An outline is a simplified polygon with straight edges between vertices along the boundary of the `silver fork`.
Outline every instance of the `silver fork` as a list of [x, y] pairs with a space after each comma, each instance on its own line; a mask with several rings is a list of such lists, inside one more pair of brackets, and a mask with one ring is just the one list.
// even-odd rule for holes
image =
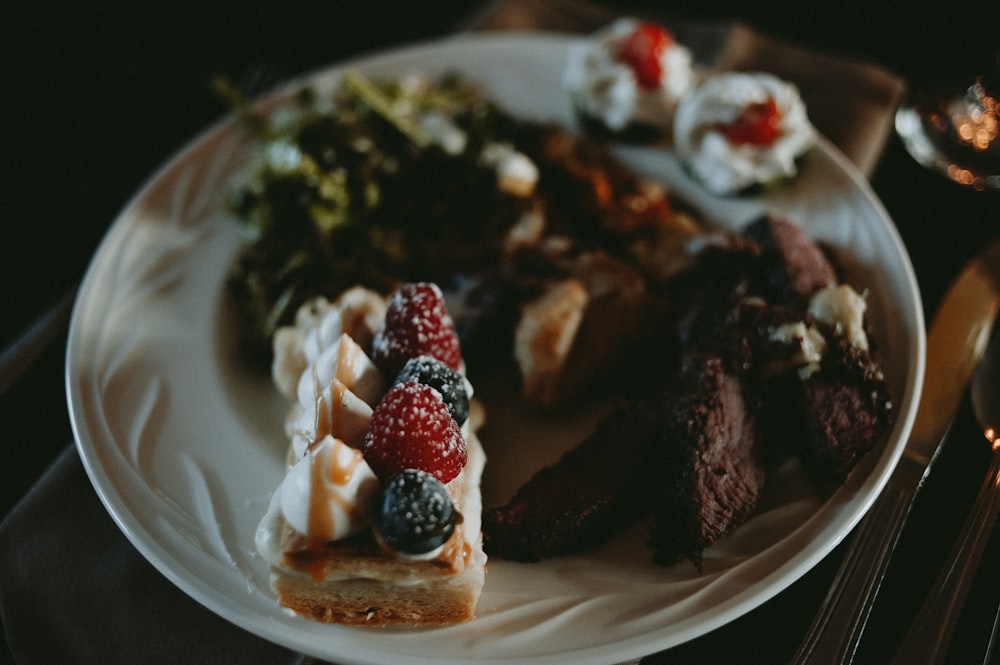
[[975, 372], [972, 382], [972, 400], [975, 413], [985, 437], [992, 449], [992, 459], [988, 471], [971, 510], [939, 575], [892, 661], [893, 665], [910, 665], [917, 662], [929, 665], [944, 662], [958, 618], [1000, 510], [1000, 389], [1000, 334], [995, 333], [982, 362]]

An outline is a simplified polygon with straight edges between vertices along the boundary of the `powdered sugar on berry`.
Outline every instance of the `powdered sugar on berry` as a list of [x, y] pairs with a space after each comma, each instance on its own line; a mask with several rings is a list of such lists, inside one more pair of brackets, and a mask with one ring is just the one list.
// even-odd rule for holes
[[376, 331], [372, 346], [372, 359], [385, 375], [393, 377], [398, 373], [409, 359], [422, 355], [429, 355], [457, 370], [462, 368], [462, 358], [457, 334], [451, 317], [447, 311], [442, 292], [435, 283], [413, 283], [404, 285], [393, 294], [389, 301], [382, 326]]
[[365, 459], [381, 480], [386, 481], [395, 474], [407, 469], [418, 469], [429, 473], [444, 484], [456, 477], [465, 465], [467, 458], [466, 443], [457, 423], [451, 415], [440, 393], [431, 386], [409, 381], [394, 385], [374, 410], [362, 447]]

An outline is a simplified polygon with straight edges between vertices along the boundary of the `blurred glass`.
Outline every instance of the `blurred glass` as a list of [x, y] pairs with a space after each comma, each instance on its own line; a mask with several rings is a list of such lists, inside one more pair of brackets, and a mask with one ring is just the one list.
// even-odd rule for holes
[[985, 71], [970, 84], [948, 91], [933, 93], [919, 92], [896, 113], [896, 130], [910, 154], [921, 164], [944, 175], [957, 183], [979, 190], [1000, 190], [1000, 52]]

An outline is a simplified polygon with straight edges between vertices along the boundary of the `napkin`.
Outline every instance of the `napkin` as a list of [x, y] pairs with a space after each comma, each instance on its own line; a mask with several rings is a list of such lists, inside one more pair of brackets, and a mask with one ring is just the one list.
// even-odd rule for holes
[[[309, 659], [250, 634], [201, 606], [166, 579], [134, 548], [105, 511], [91, 485], [74, 448], [69, 446], [0, 526], [0, 610], [10, 649], [21, 664], [62, 662], [114, 664], [119, 663], [304, 663]], [[775, 39], [743, 24], [688, 21], [669, 22], [667, 17], [650, 16], [665, 21], [702, 62], [719, 68], [768, 70], [799, 85], [816, 127], [846, 154], [863, 174], [871, 176], [889, 135], [894, 111], [906, 90], [901, 78], [873, 64], [807, 50]], [[499, 0], [489, 4], [460, 27], [469, 30], [541, 30], [587, 34], [617, 16], [607, 6], [576, 0]]]
[[[901, 77], [876, 64], [835, 54], [817, 52], [777, 39], [743, 23], [725, 24], [676, 18], [661, 13], [645, 14], [637, 12], [634, 16], [658, 21], [673, 31], [678, 42], [690, 48], [701, 63], [718, 69], [768, 71], [798, 86], [812, 122], [820, 132], [843, 152], [867, 178], [872, 175], [892, 130], [895, 112], [906, 93], [906, 84]], [[470, 30], [539, 30], [587, 35], [622, 14], [605, 5], [579, 0], [497, 0], [489, 5], [469, 22]]]
[[19, 664], [64, 663], [112, 665], [134, 663], [149, 665], [224, 663], [291, 665], [305, 662], [302, 656], [250, 634], [205, 608], [163, 577], [131, 544], [108, 515], [89, 481], [75, 448], [66, 449], [0, 526], [0, 608], [9, 648]]

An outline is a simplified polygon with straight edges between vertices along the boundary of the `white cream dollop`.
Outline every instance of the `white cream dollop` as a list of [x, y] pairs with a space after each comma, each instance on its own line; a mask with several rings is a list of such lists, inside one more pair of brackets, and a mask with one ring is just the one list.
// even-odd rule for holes
[[[794, 176], [797, 172], [796, 160], [815, 142], [816, 133], [807, 116], [805, 106], [795, 86], [770, 74], [729, 72], [710, 76], [680, 100], [674, 116], [674, 145], [678, 157], [709, 190], [717, 194], [732, 194], [756, 184]], [[768, 145], [737, 144], [730, 141], [719, 128], [736, 120], [749, 105], [767, 102], [774, 99], [780, 118], [778, 137]]]
[[862, 350], [867, 350], [869, 345], [864, 326], [864, 318], [867, 306], [865, 296], [857, 292], [848, 283], [819, 289], [810, 300], [807, 311], [817, 322], [830, 328], [837, 334], [845, 337], [852, 346]]
[[787, 364], [795, 368], [801, 378], [805, 379], [819, 370], [823, 356], [826, 352], [826, 340], [818, 330], [802, 321], [782, 324], [769, 331], [769, 339], [774, 342], [796, 345], [797, 353], [793, 356], [787, 359]]
[[311, 405], [295, 404], [286, 420], [285, 429], [291, 443], [291, 460], [297, 460], [304, 456], [310, 447], [328, 435], [334, 436], [353, 448], [361, 448], [364, 435], [370, 423], [373, 407], [359, 397], [335, 378], [329, 385], [325, 387]]
[[362, 438], [370, 420], [373, 409], [384, 393], [386, 385], [384, 377], [361, 347], [347, 333], [342, 333], [333, 344], [323, 349], [301, 374], [296, 391], [297, 401], [292, 407], [286, 419], [285, 431], [291, 440], [292, 460], [301, 458], [308, 448], [328, 434], [338, 438], [353, 447], [360, 448]]
[[497, 188], [514, 196], [527, 197], [533, 193], [539, 178], [539, 172], [537, 166], [528, 156], [514, 148], [510, 143], [489, 143], [480, 154], [480, 162], [494, 169], [497, 177]]
[[373, 511], [380, 488], [379, 481], [358, 450], [331, 436], [325, 436], [318, 446], [292, 466], [276, 492], [280, 509], [285, 521], [297, 532], [316, 542], [323, 542], [345, 538], [368, 528], [374, 519]]
[[641, 23], [636, 18], [627, 17], [618, 19], [594, 34], [570, 45], [563, 83], [584, 115], [601, 120], [610, 130], [619, 131], [634, 122], [665, 129], [669, 128], [673, 111], [679, 100], [694, 84], [691, 50], [675, 42], [670, 43], [659, 56], [661, 73], [658, 87], [646, 89], [639, 84], [631, 67], [617, 58], [624, 42]]
[[335, 379], [339, 381], [368, 404], [377, 403], [381, 398], [386, 387], [384, 377], [365, 352], [349, 334], [342, 333], [334, 343], [323, 349], [300, 376], [296, 393], [299, 403], [304, 406], [314, 404], [319, 392]]
[[385, 317], [386, 299], [373, 291], [360, 287], [351, 287], [332, 303], [322, 296], [311, 300], [299, 307], [293, 325], [280, 327], [276, 332], [273, 341], [272, 380], [282, 393], [295, 399], [300, 378], [309, 365], [315, 361], [323, 351], [334, 344], [342, 334], [348, 334], [361, 348], [369, 348], [375, 331]]

